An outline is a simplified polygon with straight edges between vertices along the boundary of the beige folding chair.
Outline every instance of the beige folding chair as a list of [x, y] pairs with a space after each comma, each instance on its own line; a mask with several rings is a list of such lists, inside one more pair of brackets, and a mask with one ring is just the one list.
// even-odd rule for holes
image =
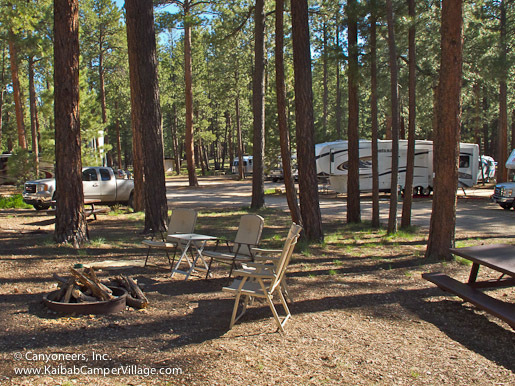
[[[279, 262], [282, 254], [282, 249], [274, 249], [252, 248], [254, 258], [254, 262], [261, 265], [265, 265], [276, 271]], [[292, 296], [290, 295], [285, 276], [285, 277], [281, 282], [281, 288], [283, 293], [285, 297], [290, 303], [294, 303]], [[287, 237], [287, 239], [293, 237], [297, 229], [298, 225], [295, 224], [290, 227]], [[254, 269], [251, 263], [243, 263], [242, 265], [244, 269], [250, 270]]]
[[[248, 263], [249, 269], [241, 269], [234, 272], [236, 276], [240, 276], [243, 278], [234, 280], [230, 287], [223, 287], [222, 291], [235, 293], [236, 297], [230, 324], [230, 329], [244, 315], [249, 305], [253, 302], [254, 298], [264, 298], [267, 302], [271, 310], [280, 331], [284, 331], [284, 326], [291, 315], [285, 299], [281, 289], [281, 284], [285, 278], [285, 273], [292, 255], [294, 248], [300, 234], [302, 227], [292, 223], [289, 234], [284, 244], [280, 257], [273, 266], [254, 263]], [[285, 311], [285, 315], [282, 322], [273, 302], [274, 295], [278, 297]], [[242, 307], [241, 313], [237, 316], [241, 295], [245, 297]]]
[[[168, 260], [172, 268], [175, 260], [176, 251], [179, 244], [170, 237], [174, 234], [186, 234], [193, 233], [196, 224], [197, 216], [197, 212], [193, 209], [177, 208], [173, 210], [169, 220], [167, 235], [161, 234], [161, 240], [154, 240], [154, 236], [150, 239], [143, 240], [142, 243], [148, 247], [146, 258], [144, 266], [146, 266], [152, 248], [163, 250], [165, 250]], [[174, 252], [173, 260], [170, 260], [169, 252], [172, 248]]]
[[233, 242], [232, 249], [227, 242], [227, 251], [209, 250], [203, 250], [202, 255], [210, 258], [206, 279], [207, 279], [211, 269], [211, 265], [214, 260], [231, 265], [229, 276], [230, 278], [235, 267], [236, 263], [248, 262], [253, 261], [252, 249], [258, 245], [260, 240], [264, 224], [264, 218], [256, 214], [248, 214], [241, 217], [237, 233]]

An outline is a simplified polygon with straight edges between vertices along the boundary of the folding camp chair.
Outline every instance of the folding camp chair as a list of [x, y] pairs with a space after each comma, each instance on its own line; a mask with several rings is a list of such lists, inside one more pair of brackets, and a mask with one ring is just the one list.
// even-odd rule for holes
[[[243, 278], [234, 280], [232, 284], [228, 287], [223, 287], [222, 291], [235, 293], [236, 297], [230, 324], [230, 329], [244, 315], [249, 305], [253, 302], [254, 298], [264, 298], [267, 302], [271, 310], [280, 331], [284, 331], [284, 326], [291, 315], [285, 299], [281, 289], [281, 284], [284, 280], [286, 270], [302, 228], [296, 224], [292, 224], [289, 234], [285, 242], [279, 259], [273, 266], [256, 263], [248, 263], [248, 269], [235, 270], [235, 276], [240, 276]], [[286, 314], [281, 321], [273, 302], [274, 295], [278, 297], [283, 307]], [[237, 312], [239, 307], [239, 301], [241, 296], [245, 297], [243, 304], [241, 313], [237, 316]]]
[[229, 276], [230, 278], [237, 263], [248, 262], [253, 261], [252, 248], [256, 247], [260, 240], [264, 224], [264, 218], [255, 214], [248, 214], [241, 217], [237, 233], [231, 248], [227, 242], [227, 251], [209, 250], [204, 250], [202, 253], [204, 257], [209, 257], [210, 259], [208, 270], [206, 276], [206, 280], [211, 270], [211, 265], [214, 260], [231, 265]]
[[[171, 267], [173, 268], [173, 264], [175, 260], [176, 251], [178, 245], [177, 241], [170, 237], [174, 234], [178, 234], [193, 233], [196, 224], [197, 216], [197, 212], [193, 209], [177, 208], [172, 211], [169, 222], [167, 236], [161, 233], [161, 240], [154, 240], [154, 236], [150, 239], [144, 239], [141, 243], [149, 247], [148, 248], [144, 266], [146, 266], [152, 248], [163, 250], [164, 249]], [[174, 251], [173, 261], [170, 260], [169, 252], [172, 248]]]

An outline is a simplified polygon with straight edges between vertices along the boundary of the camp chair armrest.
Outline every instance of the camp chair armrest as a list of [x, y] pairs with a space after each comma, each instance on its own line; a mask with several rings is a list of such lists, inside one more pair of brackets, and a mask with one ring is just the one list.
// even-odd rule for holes
[[274, 255], [281, 254], [283, 250], [279, 249], [271, 249], [255, 248], [251, 248], [252, 252], [256, 254], [256, 257], [263, 255]]
[[240, 276], [252, 278], [267, 278], [274, 279], [276, 275], [274, 273], [262, 272], [264, 273], [259, 273], [254, 270], [236, 270], [233, 272], [235, 276]]

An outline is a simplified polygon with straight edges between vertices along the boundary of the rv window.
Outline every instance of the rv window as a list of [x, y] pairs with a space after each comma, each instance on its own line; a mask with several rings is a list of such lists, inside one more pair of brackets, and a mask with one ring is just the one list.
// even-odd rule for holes
[[469, 168], [470, 166], [470, 156], [460, 156], [459, 163], [459, 168]]

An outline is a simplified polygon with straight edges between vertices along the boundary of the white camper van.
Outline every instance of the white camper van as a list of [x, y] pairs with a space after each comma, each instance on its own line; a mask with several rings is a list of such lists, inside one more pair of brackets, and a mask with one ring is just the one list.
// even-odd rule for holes
[[[332, 187], [335, 191], [343, 193], [347, 192], [348, 158], [348, 141], [337, 141], [328, 143], [316, 144], [315, 151], [317, 173], [328, 175]], [[433, 141], [417, 140], [415, 144], [414, 177], [413, 185], [416, 194], [429, 194], [433, 186]], [[460, 151], [459, 186], [464, 187], [472, 186], [477, 183], [479, 152], [479, 145], [461, 143]], [[359, 181], [360, 191], [367, 192], [372, 190], [372, 144], [370, 140], [359, 140]], [[391, 183], [391, 164], [392, 140], [378, 140], [378, 157], [379, 191], [389, 191]], [[398, 185], [403, 189], [405, 184], [407, 152], [407, 140], [399, 140], [399, 164]]]
[[[252, 174], [253, 172], [253, 156], [243, 156], [243, 172], [246, 174]], [[239, 161], [239, 157], [235, 157], [233, 161], [231, 168], [231, 170], [233, 174], [237, 174], [238, 173]]]

